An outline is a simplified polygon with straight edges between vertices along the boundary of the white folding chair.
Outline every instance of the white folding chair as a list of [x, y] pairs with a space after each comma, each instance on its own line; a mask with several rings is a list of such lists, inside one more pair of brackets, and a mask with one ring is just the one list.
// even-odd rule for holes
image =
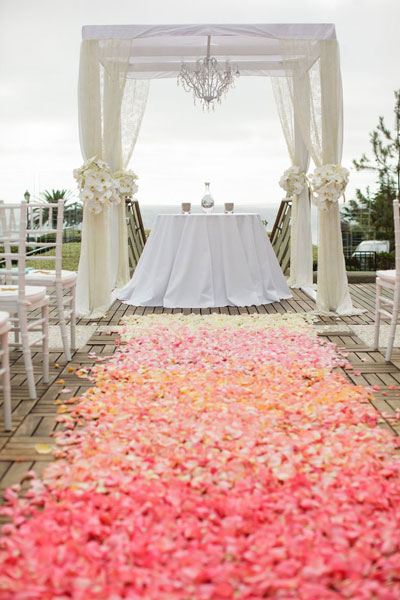
[[[0, 310], [10, 313], [11, 329], [14, 333], [14, 342], [9, 346], [22, 348], [29, 390], [31, 399], [36, 399], [36, 389], [32, 364], [31, 347], [41, 341], [42, 345], [43, 364], [43, 381], [47, 384], [49, 377], [48, 318], [48, 310], [49, 300], [44, 286], [39, 287], [27, 286], [25, 276], [26, 236], [27, 210], [25, 201], [20, 204], [7, 204], [0, 202], [0, 223], [1, 227], [0, 242], [3, 252], [0, 252], [0, 260], [4, 259], [5, 266], [1, 271], [4, 284], [0, 285]], [[41, 332], [39, 337], [28, 336], [32, 332]], [[33, 312], [40, 310], [40, 317]], [[12, 267], [14, 262], [17, 267]]]
[[[62, 269], [63, 222], [64, 218], [64, 201], [60, 200], [55, 204], [44, 205], [40, 203], [28, 203], [27, 208], [27, 234], [30, 240], [27, 244], [35, 249], [35, 253], [26, 258], [38, 264], [38, 269], [27, 270], [26, 279], [27, 285], [38, 286], [45, 286], [50, 297], [50, 301], [55, 300], [57, 308], [57, 317], [49, 317], [50, 322], [58, 321], [61, 332], [64, 354], [67, 361], [71, 361], [71, 349], [75, 350], [76, 324], [76, 284], [77, 276], [76, 272]], [[54, 261], [54, 270], [41, 269], [39, 263], [43, 261]], [[70, 341], [68, 337], [67, 327], [68, 322], [70, 326]], [[54, 255], [48, 255], [48, 251], [55, 248]], [[45, 255], [41, 254], [44, 250]]]
[[0, 356], [1, 360], [0, 377], [2, 377], [3, 383], [3, 400], [4, 418], [5, 430], [9, 431], [12, 427], [11, 410], [11, 399], [10, 376], [9, 359], [8, 338], [8, 334], [11, 328], [9, 317], [11, 316], [6, 312], [0, 312]]
[[[385, 361], [390, 361], [393, 347], [399, 310], [400, 296], [400, 228], [399, 199], [393, 201], [394, 226], [395, 232], [395, 270], [378, 270], [376, 274], [376, 301], [375, 324], [374, 349], [378, 349], [379, 343], [380, 322], [382, 316], [390, 319], [390, 325], [388, 342], [385, 357]], [[383, 290], [389, 290], [393, 292], [393, 298], [383, 294]]]

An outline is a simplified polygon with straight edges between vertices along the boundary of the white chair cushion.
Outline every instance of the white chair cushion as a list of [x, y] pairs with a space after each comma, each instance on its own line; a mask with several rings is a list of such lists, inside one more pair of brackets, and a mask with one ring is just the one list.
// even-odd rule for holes
[[[25, 286], [25, 298], [30, 302], [35, 302], [42, 299], [46, 296], [46, 287], [40, 286]], [[18, 286], [14, 285], [0, 285], [0, 304], [2, 299], [9, 301], [18, 299]]]
[[[31, 280], [39, 281], [45, 285], [47, 281], [48, 282], [54, 282], [56, 278], [56, 270], [39, 269], [35, 269], [30, 271], [26, 274], [26, 278], [27, 284]], [[61, 273], [62, 283], [71, 283], [75, 281], [78, 273], [66, 270], [62, 270]]]
[[396, 278], [396, 270], [378, 270], [375, 275], [381, 279], [385, 279], [387, 280], [394, 281]]

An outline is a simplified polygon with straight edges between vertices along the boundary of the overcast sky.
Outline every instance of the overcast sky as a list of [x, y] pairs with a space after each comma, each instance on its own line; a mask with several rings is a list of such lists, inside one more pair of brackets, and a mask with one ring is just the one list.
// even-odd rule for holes
[[[393, 90], [400, 87], [400, 0], [203, 0], [199, 2], [191, 0], [0, 0], [0, 198], [14, 201], [21, 198], [27, 187], [34, 196], [47, 188], [76, 188], [71, 171], [82, 163], [78, 139], [77, 88], [81, 26], [87, 24], [158, 23], [219, 23], [335, 22], [341, 50], [345, 125], [343, 165], [350, 168], [352, 159], [369, 150], [368, 133], [375, 127], [379, 115], [384, 115], [391, 127], [393, 120]], [[200, 106], [194, 106], [191, 95], [178, 88], [174, 79], [153, 81], [141, 131], [130, 165], [140, 177], [139, 201], [149, 204], [189, 201], [198, 203], [203, 193], [203, 181], [210, 180], [217, 204], [229, 200], [245, 202], [279, 203], [283, 193], [277, 183], [289, 160], [272, 94], [270, 81], [266, 78], [242, 77], [214, 113], [203, 113]], [[370, 175], [353, 172], [349, 192], [374, 180]]]

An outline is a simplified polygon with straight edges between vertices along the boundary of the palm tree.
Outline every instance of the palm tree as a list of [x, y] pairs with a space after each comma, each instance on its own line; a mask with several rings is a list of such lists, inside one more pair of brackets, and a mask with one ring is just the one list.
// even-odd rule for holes
[[78, 225], [82, 222], [83, 216], [83, 208], [81, 200], [75, 200], [65, 206], [64, 213], [64, 222], [66, 226], [71, 226]]
[[[68, 208], [71, 204], [72, 200], [75, 204], [72, 191], [67, 189], [56, 190], [52, 189], [51, 192], [46, 190], [40, 194], [38, 201], [46, 205], [56, 205], [61, 198], [65, 201], [64, 223], [68, 225]], [[48, 222], [50, 212], [48, 208], [44, 208], [42, 212], [42, 220], [43, 224]], [[57, 211], [52, 212], [52, 220], [51, 227], [56, 230], [57, 224]], [[34, 225], [39, 226], [39, 214], [34, 219]]]

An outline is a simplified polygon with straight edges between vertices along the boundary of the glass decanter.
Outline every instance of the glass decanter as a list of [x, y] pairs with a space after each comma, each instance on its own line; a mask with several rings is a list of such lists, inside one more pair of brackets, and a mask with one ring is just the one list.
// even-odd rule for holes
[[210, 187], [210, 182], [205, 182], [205, 189], [204, 194], [201, 201], [201, 206], [204, 212], [206, 213], [210, 213], [213, 211], [214, 205], [214, 200], [212, 194], [211, 196]]

